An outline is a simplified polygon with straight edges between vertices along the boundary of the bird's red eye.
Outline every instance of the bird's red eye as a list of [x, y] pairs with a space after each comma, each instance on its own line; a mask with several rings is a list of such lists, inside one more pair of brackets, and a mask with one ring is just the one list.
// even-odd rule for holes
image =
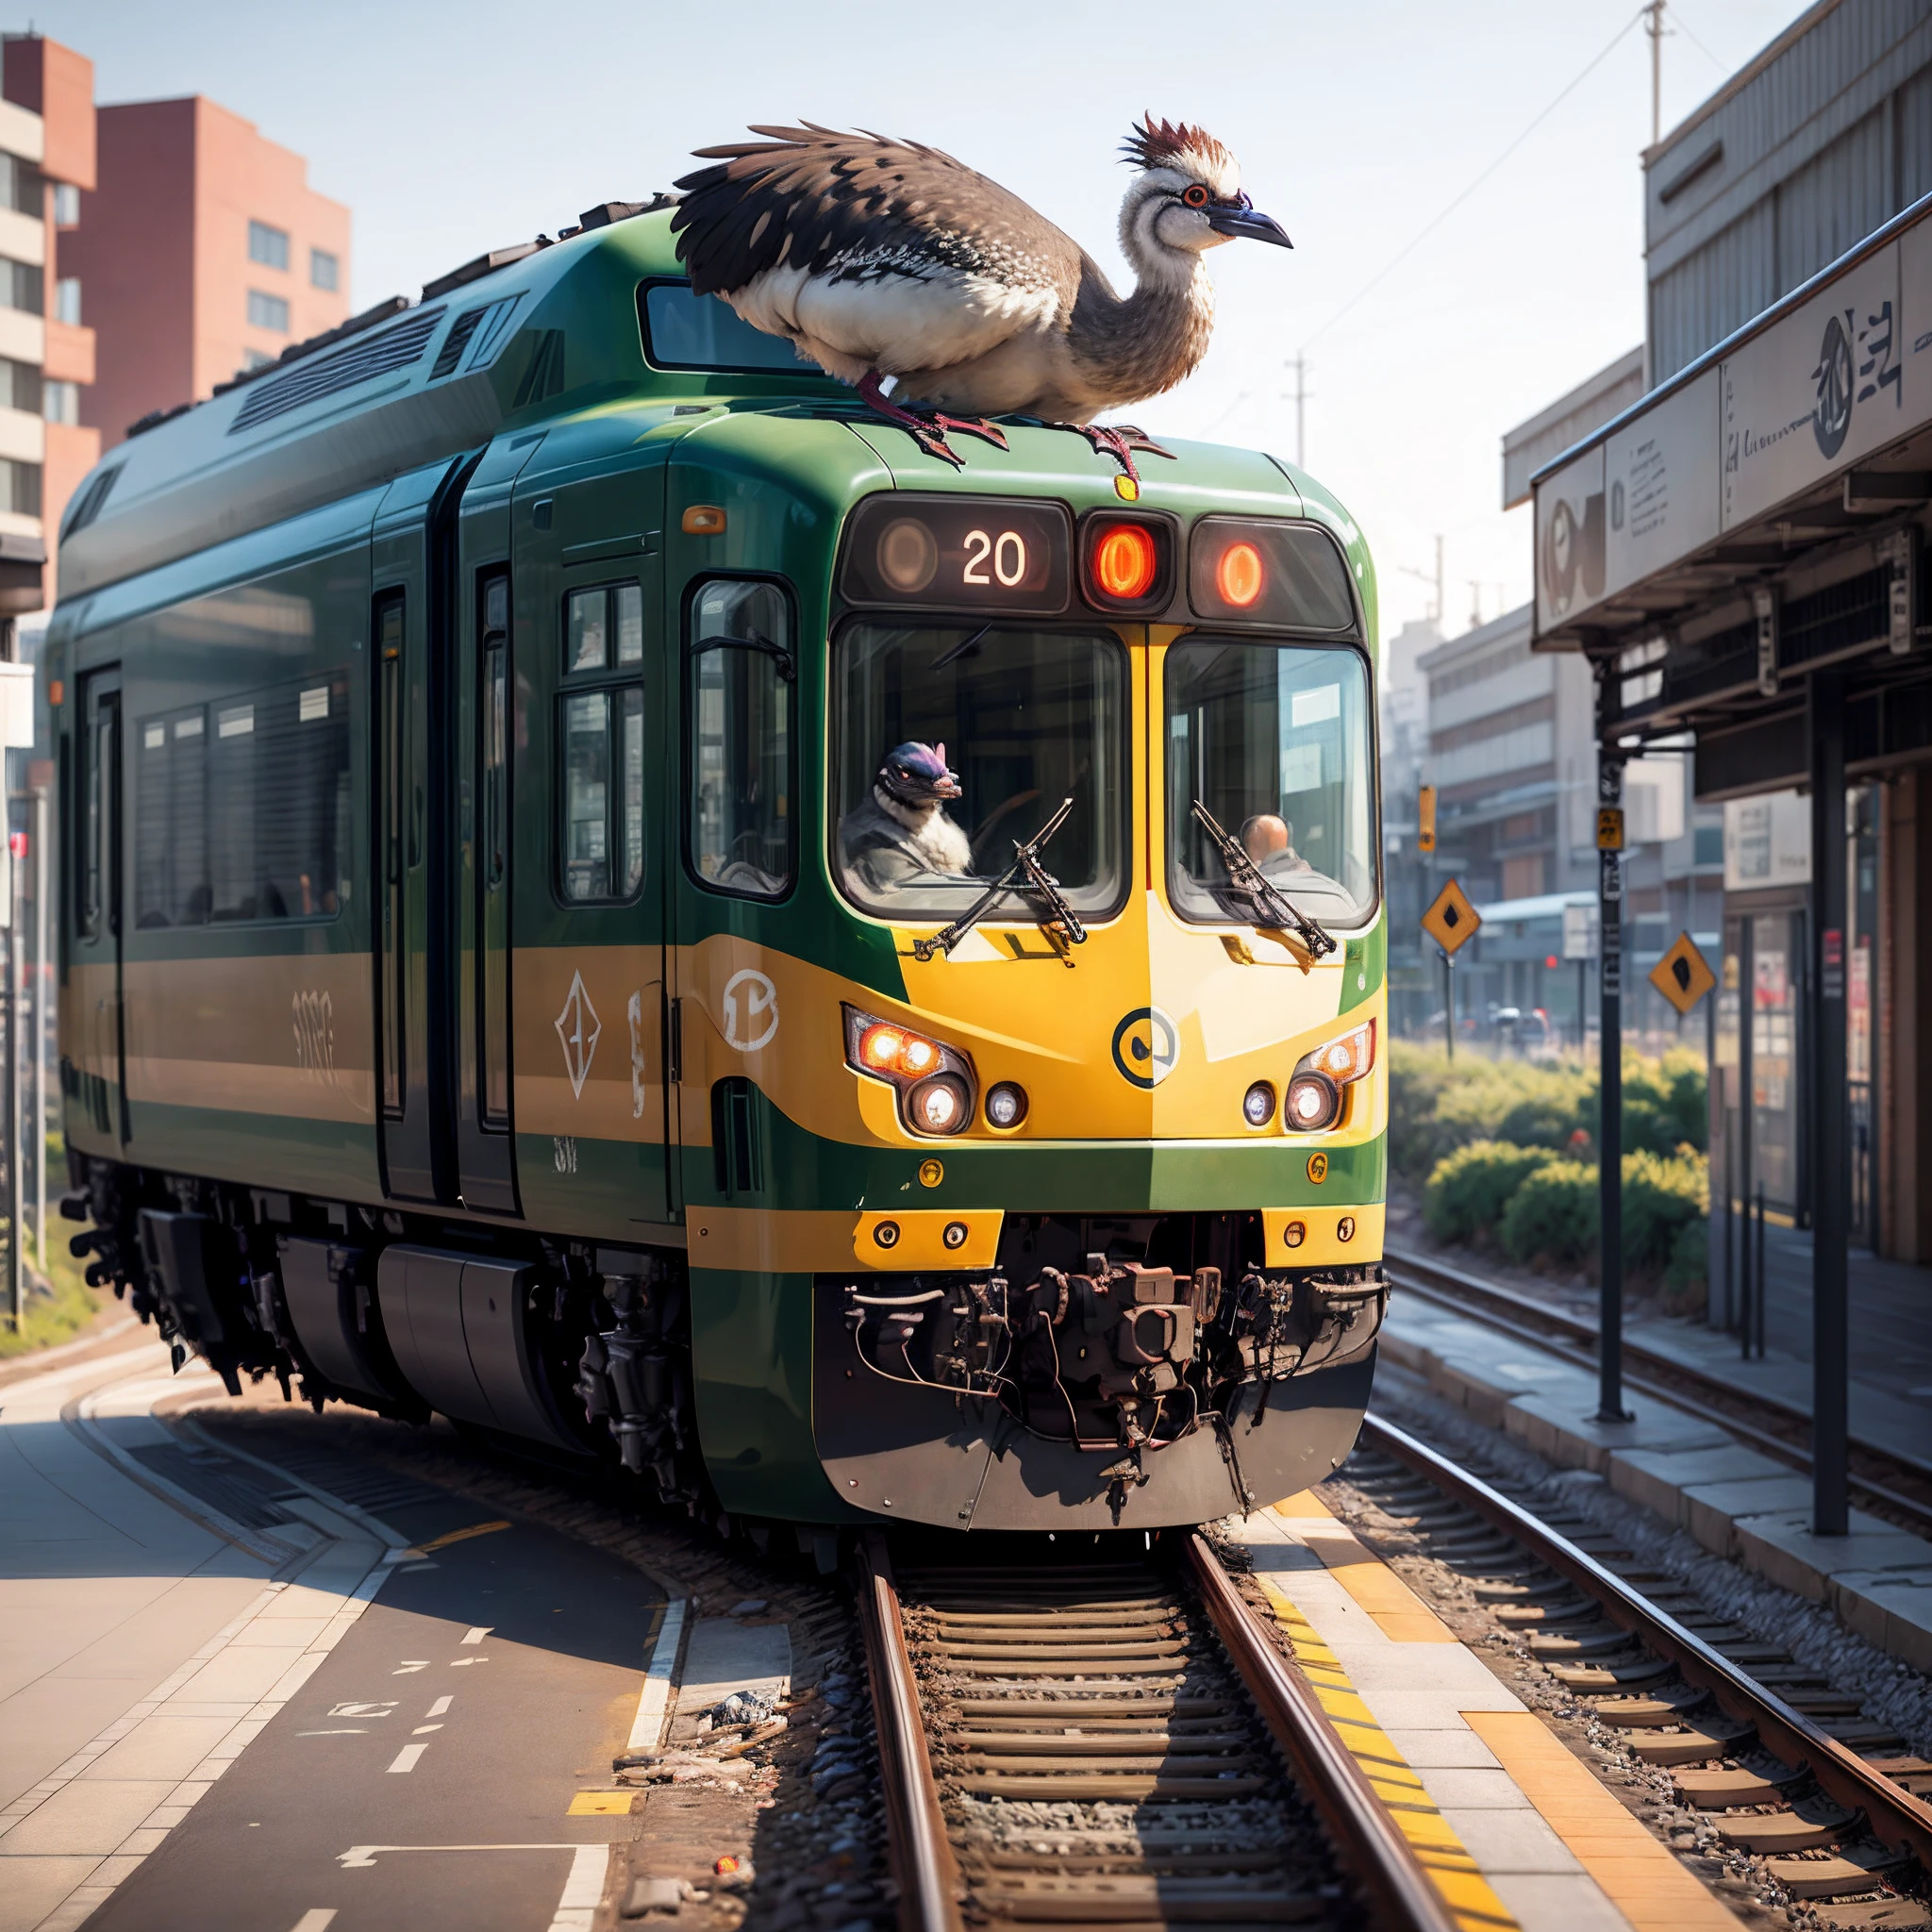
[[1189, 186], [1184, 192], [1182, 197], [1185, 204], [1191, 208], [1205, 208], [1210, 199], [1207, 187], [1197, 183]]

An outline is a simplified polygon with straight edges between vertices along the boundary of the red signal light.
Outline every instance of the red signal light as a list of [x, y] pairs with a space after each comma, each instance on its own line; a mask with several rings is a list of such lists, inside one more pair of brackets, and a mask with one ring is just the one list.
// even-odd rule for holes
[[1262, 557], [1256, 545], [1245, 541], [1235, 541], [1223, 552], [1216, 565], [1216, 587], [1224, 601], [1237, 608], [1245, 608], [1257, 602], [1265, 586], [1266, 574]]
[[1124, 603], [1136, 602], [1147, 596], [1154, 588], [1159, 571], [1159, 556], [1153, 533], [1144, 525], [1123, 523], [1104, 528], [1093, 544], [1091, 569], [1095, 588], [1107, 600]]

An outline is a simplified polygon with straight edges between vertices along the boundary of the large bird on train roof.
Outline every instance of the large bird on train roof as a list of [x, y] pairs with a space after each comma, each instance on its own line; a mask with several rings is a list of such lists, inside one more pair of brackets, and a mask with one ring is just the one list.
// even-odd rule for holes
[[958, 465], [945, 432], [963, 431], [1007, 446], [993, 415], [1024, 415], [1079, 431], [1135, 475], [1132, 449], [1160, 450], [1137, 429], [1093, 427], [1093, 417], [1171, 389], [1198, 366], [1211, 336], [1214, 298], [1203, 258], [1208, 249], [1241, 237], [1292, 246], [1279, 225], [1252, 208], [1232, 153], [1205, 129], [1145, 116], [1123, 150], [1137, 172], [1121, 207], [1119, 240], [1138, 283], [1124, 299], [1078, 244], [1015, 194], [937, 149], [908, 142], [806, 126], [751, 128], [765, 139], [696, 150], [714, 164], [683, 178], [673, 225], [694, 291], [720, 295], [749, 324], [792, 341], [799, 354], [857, 389], [870, 408], [909, 432], [925, 451]]

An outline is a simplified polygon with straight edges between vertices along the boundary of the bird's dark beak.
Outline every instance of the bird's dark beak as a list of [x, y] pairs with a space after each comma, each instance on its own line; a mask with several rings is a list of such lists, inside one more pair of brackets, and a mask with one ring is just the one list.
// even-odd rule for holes
[[1282, 227], [1273, 219], [1252, 208], [1209, 209], [1208, 217], [1209, 225], [1217, 232], [1237, 239], [1255, 239], [1291, 249], [1293, 244]]

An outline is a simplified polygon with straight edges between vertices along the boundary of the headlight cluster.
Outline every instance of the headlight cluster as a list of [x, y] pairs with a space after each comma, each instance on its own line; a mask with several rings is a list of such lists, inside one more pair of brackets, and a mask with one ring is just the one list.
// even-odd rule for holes
[[909, 1131], [924, 1136], [945, 1136], [960, 1132], [974, 1117], [975, 1088], [971, 1064], [955, 1050], [904, 1025], [859, 1011], [848, 1005], [843, 1008], [847, 1064], [861, 1074], [888, 1082], [896, 1089], [901, 1120]]
[[1327, 1042], [1303, 1058], [1296, 1065], [1288, 1086], [1284, 1110], [1284, 1124], [1291, 1132], [1319, 1132], [1332, 1125], [1341, 1114], [1344, 1088], [1367, 1075], [1374, 1062], [1374, 1022], [1370, 1022]]

